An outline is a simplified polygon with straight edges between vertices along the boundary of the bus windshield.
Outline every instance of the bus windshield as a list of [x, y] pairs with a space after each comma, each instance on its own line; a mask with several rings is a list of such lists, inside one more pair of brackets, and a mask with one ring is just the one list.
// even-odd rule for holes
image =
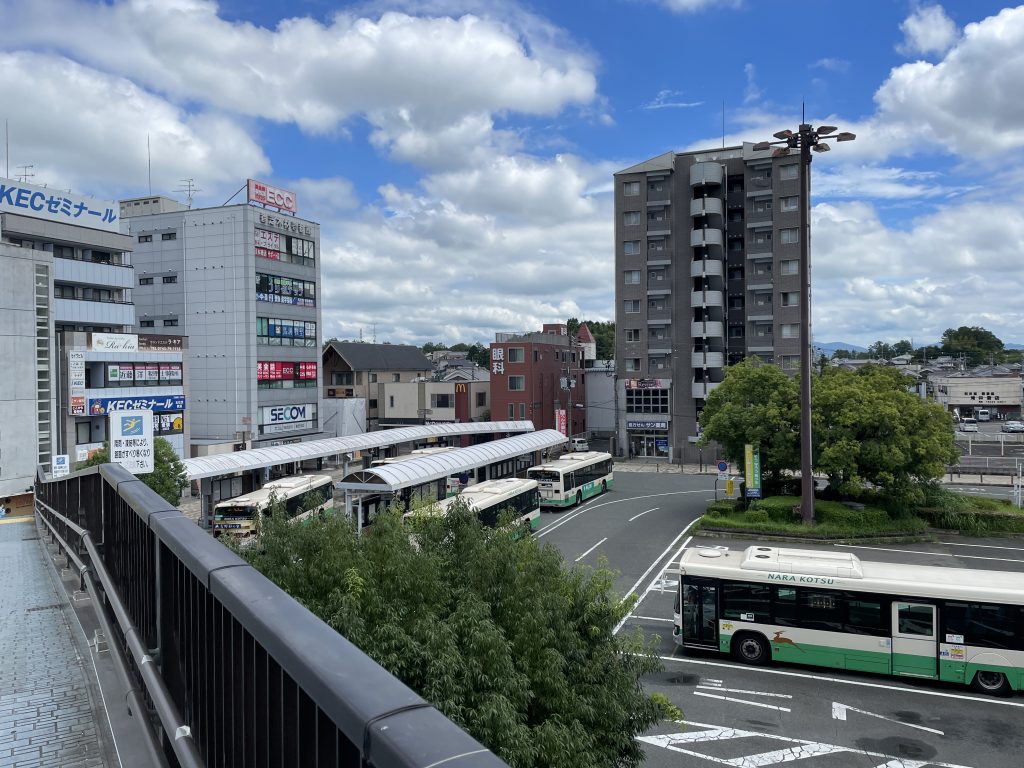
[[249, 505], [244, 505], [222, 506], [219, 505], [215, 510], [215, 519], [252, 519], [255, 515], [256, 507]]
[[528, 473], [529, 478], [540, 481], [551, 482], [555, 482], [559, 481], [561, 476], [559, 472], [557, 471], [538, 469], [531, 469]]

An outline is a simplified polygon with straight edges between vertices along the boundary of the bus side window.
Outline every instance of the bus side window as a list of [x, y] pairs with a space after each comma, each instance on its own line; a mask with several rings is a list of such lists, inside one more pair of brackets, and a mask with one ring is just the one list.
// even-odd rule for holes
[[772, 608], [773, 612], [773, 623], [783, 626], [796, 626], [796, 589], [791, 587], [776, 587]]

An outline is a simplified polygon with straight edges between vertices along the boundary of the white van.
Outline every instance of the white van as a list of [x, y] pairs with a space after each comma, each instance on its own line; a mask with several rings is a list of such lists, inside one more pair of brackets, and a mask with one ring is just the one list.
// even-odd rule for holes
[[990, 421], [991, 417], [991, 412], [987, 409], [977, 409], [975, 414], [977, 421], [981, 422], [985, 422]]
[[977, 432], [979, 431], [977, 419], [973, 418], [965, 418], [961, 420], [959, 427], [959, 431], [964, 432]]
[[577, 437], [570, 440], [569, 447], [570, 451], [575, 452], [582, 452], [589, 451], [589, 445], [586, 438]]

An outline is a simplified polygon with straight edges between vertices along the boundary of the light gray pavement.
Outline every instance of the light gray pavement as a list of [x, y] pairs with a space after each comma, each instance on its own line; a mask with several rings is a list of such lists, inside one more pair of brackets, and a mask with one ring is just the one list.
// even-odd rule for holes
[[92, 666], [91, 653], [62, 586], [58, 583], [55, 570], [46, 560], [50, 557], [31, 518], [7, 518], [0, 520], [0, 766], [28, 767], [101, 768], [119, 765]]

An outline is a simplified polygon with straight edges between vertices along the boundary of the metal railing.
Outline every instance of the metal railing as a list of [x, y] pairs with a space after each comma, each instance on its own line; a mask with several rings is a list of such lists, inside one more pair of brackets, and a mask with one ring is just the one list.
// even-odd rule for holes
[[36, 512], [88, 591], [118, 668], [128, 686], [131, 711], [145, 728], [154, 762], [185, 766], [368, 766], [387, 768], [442, 765], [453, 768], [496, 768], [507, 765], [401, 682], [124, 469], [110, 464], [36, 484]]

